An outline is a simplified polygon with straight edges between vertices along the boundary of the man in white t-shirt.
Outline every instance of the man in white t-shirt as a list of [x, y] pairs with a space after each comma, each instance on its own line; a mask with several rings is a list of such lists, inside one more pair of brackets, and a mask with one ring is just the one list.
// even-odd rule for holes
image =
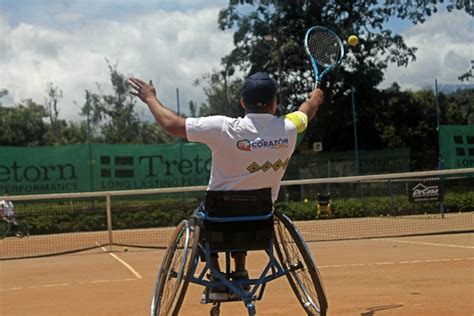
[[8, 199], [8, 194], [6, 193], [4, 194], [4, 198], [0, 203], [0, 214], [2, 219], [5, 220], [11, 224], [11, 228], [14, 233], [17, 233], [18, 223], [15, 217], [14, 206], [12, 202]]
[[[275, 116], [276, 108], [276, 94], [278, 87], [277, 83], [265, 73], [259, 72], [246, 78], [241, 93], [240, 105], [245, 109], [246, 115], [242, 118], [232, 118], [218, 115], [214, 116], [194, 118], [183, 118], [166, 108], [157, 98], [155, 89], [151, 80], [148, 84], [138, 78], [130, 78], [129, 83], [133, 90], [129, 93], [138, 97], [147, 104], [159, 125], [171, 134], [184, 138], [192, 142], [206, 143], [212, 151], [212, 164], [208, 190], [249, 190], [271, 187], [273, 203], [277, 198], [281, 181], [290, 158], [298, 142], [302, 137], [308, 123], [315, 115], [318, 108], [323, 102], [323, 93], [319, 88], [310, 92], [308, 99], [301, 104], [299, 110], [282, 117]], [[244, 277], [248, 277], [245, 267], [246, 253], [234, 254], [236, 274], [240, 273]], [[213, 263], [218, 268], [217, 256]]]

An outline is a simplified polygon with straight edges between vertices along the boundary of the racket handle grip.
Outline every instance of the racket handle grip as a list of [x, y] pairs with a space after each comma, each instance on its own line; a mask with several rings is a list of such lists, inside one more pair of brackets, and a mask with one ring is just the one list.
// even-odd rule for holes
[[321, 81], [320, 80], [316, 80], [315, 84], [314, 85], [314, 89], [316, 89], [320, 87]]

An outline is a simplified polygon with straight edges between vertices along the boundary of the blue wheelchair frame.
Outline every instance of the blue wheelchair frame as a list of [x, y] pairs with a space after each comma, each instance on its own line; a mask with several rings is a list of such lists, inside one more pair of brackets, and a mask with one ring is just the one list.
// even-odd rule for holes
[[[200, 255], [195, 258], [194, 264], [196, 269], [200, 259], [204, 256], [205, 264], [198, 276], [192, 275], [189, 280], [192, 283], [198, 284], [206, 287], [206, 293], [201, 303], [217, 303], [242, 300], [251, 315], [256, 313], [255, 308], [254, 301], [262, 298], [265, 287], [267, 283], [283, 276], [288, 272], [283, 268], [274, 255], [273, 244], [273, 237], [267, 243], [267, 247], [262, 249], [252, 249], [255, 250], [264, 250], [268, 256], [268, 260], [259, 277], [247, 280], [229, 280], [231, 261], [231, 252], [247, 251], [248, 249], [233, 248], [222, 250], [225, 254], [226, 269], [225, 273], [220, 271], [212, 264], [211, 254], [215, 251], [207, 240], [199, 244]], [[250, 216], [224, 217], [210, 217], [206, 211], [200, 210], [196, 216], [198, 220], [216, 223], [247, 222], [268, 220], [273, 218], [273, 212], [264, 215]], [[229, 299], [221, 302], [209, 300], [209, 289], [223, 286], [227, 287], [232, 293]], [[209, 271], [218, 281], [205, 280], [205, 277]], [[243, 290], [245, 285], [250, 285], [251, 289], [248, 291]]]
[[[201, 303], [213, 303], [210, 314], [214, 316], [220, 315], [220, 303], [231, 301], [243, 301], [249, 315], [256, 315], [255, 302], [262, 299], [266, 284], [285, 275], [291, 287], [301, 305], [308, 315], [326, 316], [328, 305], [323, 285], [315, 262], [299, 231], [287, 216], [273, 210], [273, 205], [269, 191], [259, 189], [255, 192], [227, 191], [221, 195], [220, 191], [207, 191], [205, 207], [203, 203], [190, 217], [179, 224], [171, 239], [156, 279], [153, 299], [151, 306], [151, 315], [177, 315], [185, 296], [189, 282], [205, 287]], [[231, 270], [231, 254], [245, 251], [264, 251], [269, 259], [258, 277], [247, 279], [235, 279]], [[216, 261], [214, 253], [225, 253], [225, 270], [222, 271], [212, 263]], [[213, 299], [210, 298], [210, 289], [224, 288], [228, 291], [219, 299], [213, 295]], [[197, 268], [202, 261], [202, 268]]]

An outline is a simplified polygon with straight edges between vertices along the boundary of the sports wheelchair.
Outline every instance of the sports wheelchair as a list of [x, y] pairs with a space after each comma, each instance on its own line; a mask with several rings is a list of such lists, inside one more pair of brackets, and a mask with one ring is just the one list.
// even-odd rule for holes
[[[190, 282], [205, 287], [201, 304], [212, 303], [211, 316], [219, 316], [221, 303], [232, 301], [242, 301], [247, 309], [249, 315], [256, 315], [255, 302], [261, 300], [267, 283], [285, 275], [293, 291], [307, 315], [326, 315], [328, 304], [319, 271], [306, 244], [298, 230], [287, 216], [273, 210], [270, 188], [242, 191], [207, 191], [205, 201], [189, 218], [182, 221], [175, 230], [162, 262], [155, 283], [151, 308], [151, 315], [178, 315]], [[258, 277], [241, 280], [231, 280], [231, 253], [241, 251], [265, 251], [268, 261]], [[223, 287], [228, 289], [229, 294], [226, 300], [211, 300], [209, 294], [210, 288]], [[225, 268], [222, 272], [213, 265], [211, 257], [213, 253], [225, 253]], [[210, 274], [214, 278], [207, 278]]]
[[15, 236], [18, 238], [29, 237], [30, 235], [29, 231], [26, 228], [23, 224], [18, 223], [15, 217], [4, 217], [0, 219], [0, 239], [4, 239], [10, 235]]

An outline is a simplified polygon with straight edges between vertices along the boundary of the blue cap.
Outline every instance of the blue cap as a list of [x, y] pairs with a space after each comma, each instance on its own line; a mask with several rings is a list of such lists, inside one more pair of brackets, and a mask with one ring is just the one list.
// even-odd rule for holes
[[279, 87], [276, 81], [270, 77], [267, 73], [262, 72], [258, 72], [246, 78], [241, 92], [241, 96], [245, 103], [246, 107], [253, 108], [258, 108], [267, 106], [274, 98]]

